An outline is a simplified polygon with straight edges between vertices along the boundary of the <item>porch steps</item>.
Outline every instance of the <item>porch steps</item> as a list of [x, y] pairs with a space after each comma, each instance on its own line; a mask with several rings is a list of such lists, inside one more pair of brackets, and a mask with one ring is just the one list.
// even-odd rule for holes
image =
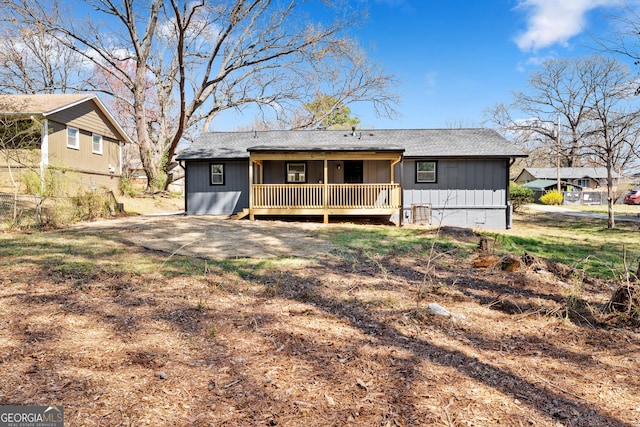
[[236, 220], [240, 220], [246, 218], [249, 214], [250, 213], [249, 209], [245, 208], [244, 207], [243, 211], [237, 213], [231, 216], [230, 215], [230, 219]]

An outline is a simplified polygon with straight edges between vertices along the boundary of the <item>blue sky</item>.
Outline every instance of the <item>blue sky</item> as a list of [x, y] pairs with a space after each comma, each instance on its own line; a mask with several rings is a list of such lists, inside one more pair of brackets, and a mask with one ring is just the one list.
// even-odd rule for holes
[[361, 120], [364, 128], [445, 128], [455, 126], [482, 126], [484, 118], [482, 111], [501, 102], [509, 103], [512, 91], [525, 89], [528, 75], [545, 59], [585, 56], [595, 53], [593, 38], [610, 34], [614, 21], [612, 17], [621, 15], [631, 3], [618, 0], [355, 0], [369, 7], [369, 22], [354, 33], [375, 59], [400, 80], [398, 91], [402, 101], [397, 109], [401, 116], [393, 120], [377, 118], [368, 105], [351, 105], [352, 110]]

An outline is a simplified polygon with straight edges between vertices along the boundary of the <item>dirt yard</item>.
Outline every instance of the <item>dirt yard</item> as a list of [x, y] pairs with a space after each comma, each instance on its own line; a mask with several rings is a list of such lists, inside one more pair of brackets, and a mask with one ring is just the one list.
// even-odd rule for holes
[[[327, 233], [345, 233], [360, 225], [315, 225], [292, 223], [266, 223], [240, 232], [231, 221], [215, 229], [204, 219], [194, 218], [192, 235], [173, 240], [186, 231], [168, 217], [153, 220], [131, 219], [127, 228], [100, 223], [32, 235], [0, 233], [0, 404], [63, 405], [67, 426], [153, 425], [170, 426], [640, 426], [640, 337], [636, 330], [599, 325], [594, 319], [568, 316], [568, 308], [602, 305], [611, 294], [611, 287], [599, 282], [571, 280], [544, 270], [523, 267], [509, 274], [496, 267], [474, 268], [475, 253], [463, 254], [449, 248], [378, 256], [362, 251], [344, 252], [326, 241]], [[214, 256], [221, 235], [237, 249], [238, 259]], [[451, 232], [451, 243], [470, 246], [478, 242], [474, 233]], [[453, 316], [436, 316], [426, 309], [431, 302], [446, 308]], [[255, 238], [269, 228], [273, 235], [261, 241]], [[252, 259], [243, 259], [245, 247], [254, 249]], [[424, 229], [421, 236], [427, 240], [434, 231]], [[381, 229], [368, 225], [372, 233]]]

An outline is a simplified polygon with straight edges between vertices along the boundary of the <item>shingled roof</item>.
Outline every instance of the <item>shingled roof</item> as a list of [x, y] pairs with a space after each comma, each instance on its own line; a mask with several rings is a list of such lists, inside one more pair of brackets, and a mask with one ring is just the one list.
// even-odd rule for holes
[[[607, 169], [604, 167], [561, 167], [559, 172], [561, 179], [580, 179], [584, 178], [603, 179], [607, 178]], [[538, 179], [556, 179], [558, 172], [558, 168], [551, 167], [547, 168], [536, 168], [527, 167], [523, 171], [527, 171], [534, 177]], [[613, 178], [619, 178], [622, 176], [618, 173], [614, 171], [612, 173]]]
[[436, 158], [455, 157], [527, 157], [522, 151], [507, 141], [493, 129], [428, 129], [358, 130], [354, 132], [333, 130], [266, 131], [258, 132], [216, 132], [203, 134], [194, 141], [190, 147], [182, 152], [176, 159], [180, 160], [233, 159], [249, 158], [249, 151], [395, 151], [404, 152], [404, 157], [432, 157]]
[[0, 114], [5, 115], [35, 115], [45, 117], [45, 118], [59, 112], [76, 106], [85, 102], [93, 102], [98, 109], [102, 112], [107, 119], [114, 127], [124, 142], [131, 143], [132, 141], [118, 122], [95, 94], [37, 94], [33, 95], [11, 94], [0, 95]]

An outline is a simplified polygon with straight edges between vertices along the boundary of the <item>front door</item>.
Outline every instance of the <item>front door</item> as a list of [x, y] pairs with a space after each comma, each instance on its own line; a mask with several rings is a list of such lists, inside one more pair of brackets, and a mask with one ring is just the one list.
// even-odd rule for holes
[[359, 161], [344, 161], [344, 182], [348, 184], [356, 184], [363, 183], [363, 161]]

